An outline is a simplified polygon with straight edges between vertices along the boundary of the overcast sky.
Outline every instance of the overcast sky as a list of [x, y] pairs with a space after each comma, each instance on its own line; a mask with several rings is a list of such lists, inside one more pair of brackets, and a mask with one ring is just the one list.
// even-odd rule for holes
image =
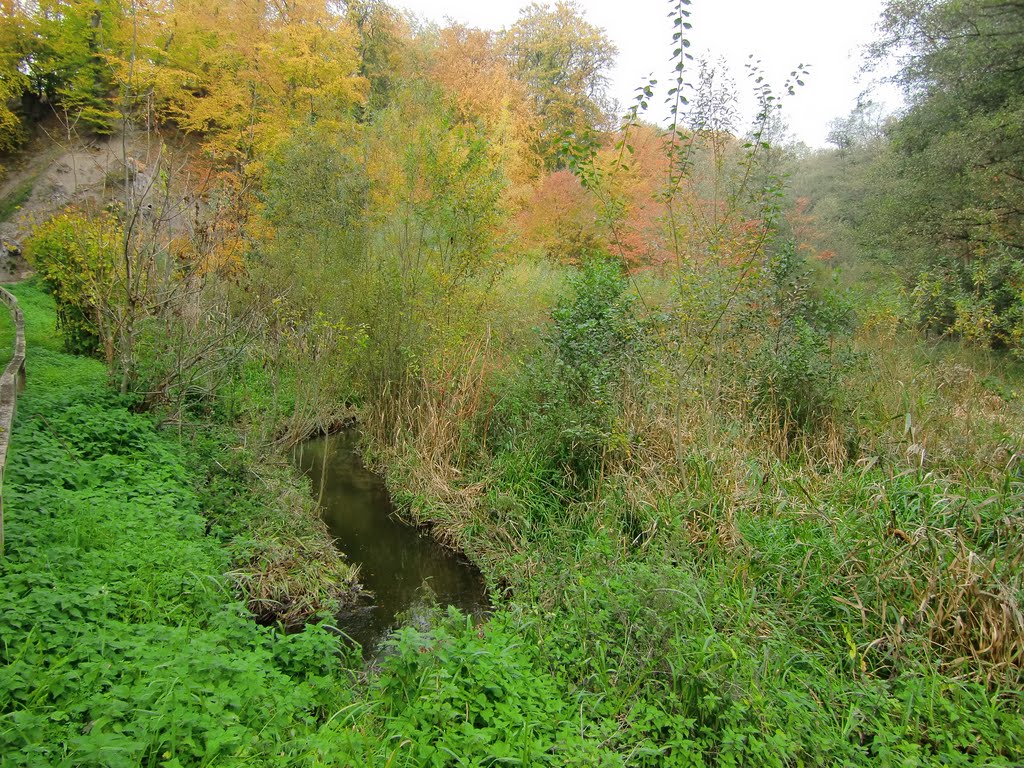
[[[752, 53], [760, 59], [771, 81], [780, 87], [789, 72], [799, 64], [811, 64], [811, 73], [804, 86], [785, 106], [785, 119], [795, 137], [813, 146], [823, 146], [829, 120], [847, 115], [867, 83], [856, 81], [861, 61], [859, 48], [871, 40], [884, 0], [695, 0], [691, 6], [693, 28], [689, 34], [694, 54], [726, 59], [741, 94], [747, 92], [744, 64]], [[667, 0], [577, 0], [591, 23], [603, 28], [619, 49], [618, 64], [612, 75], [612, 95], [628, 106], [634, 93], [652, 72], [662, 85], [671, 78], [672, 27]], [[443, 24], [446, 18], [480, 28], [496, 29], [513, 24], [528, 0], [393, 0], [419, 16]], [[652, 104], [647, 119], [663, 124], [667, 111], [659, 98]], [[894, 108], [897, 104], [892, 89], [886, 89], [881, 98]]]

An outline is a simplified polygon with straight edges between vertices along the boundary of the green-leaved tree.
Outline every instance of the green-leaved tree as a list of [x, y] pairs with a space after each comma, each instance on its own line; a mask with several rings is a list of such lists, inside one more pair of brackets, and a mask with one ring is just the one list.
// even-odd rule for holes
[[576, 3], [560, 1], [553, 6], [534, 3], [522, 10], [519, 20], [503, 33], [503, 47], [513, 72], [527, 89], [541, 123], [536, 147], [550, 170], [561, 167], [559, 148], [566, 139], [579, 139], [589, 131], [605, 123], [611, 107], [607, 93], [608, 73], [618, 51], [603, 30], [586, 21], [582, 10]]

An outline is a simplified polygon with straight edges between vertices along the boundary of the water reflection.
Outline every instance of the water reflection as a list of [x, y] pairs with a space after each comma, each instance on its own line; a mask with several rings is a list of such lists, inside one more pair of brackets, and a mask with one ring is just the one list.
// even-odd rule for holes
[[360, 581], [373, 595], [373, 604], [348, 611], [338, 617], [339, 628], [371, 652], [397, 623], [397, 614], [423, 614], [418, 605], [435, 599], [442, 608], [453, 604], [465, 613], [480, 616], [489, 608], [484, 582], [478, 570], [465, 558], [452, 552], [398, 519], [382, 479], [364, 467], [355, 449], [355, 435], [349, 431], [310, 440], [297, 447], [293, 454], [294, 463], [310, 477], [325, 520], [338, 546], [353, 564], [360, 564]]

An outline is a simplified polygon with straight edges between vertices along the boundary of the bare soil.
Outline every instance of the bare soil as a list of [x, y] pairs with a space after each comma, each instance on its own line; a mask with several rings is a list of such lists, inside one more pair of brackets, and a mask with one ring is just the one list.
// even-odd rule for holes
[[[7, 171], [0, 184], [0, 208], [6, 207], [6, 203], [30, 189], [27, 198], [0, 223], [0, 284], [22, 279], [29, 274], [29, 269], [20, 253], [21, 247], [33, 226], [72, 204], [85, 205], [102, 201], [117, 187], [123, 184], [125, 145], [119, 135], [86, 139], [57, 140], [54, 133], [44, 132], [15, 157], [4, 162]], [[127, 148], [129, 158], [135, 156], [137, 148], [131, 142]]]

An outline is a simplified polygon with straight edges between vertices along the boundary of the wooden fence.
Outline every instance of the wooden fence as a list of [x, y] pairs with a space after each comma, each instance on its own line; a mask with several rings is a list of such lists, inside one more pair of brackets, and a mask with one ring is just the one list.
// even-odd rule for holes
[[4, 552], [3, 481], [7, 453], [16, 410], [17, 395], [25, 387], [25, 339], [23, 315], [16, 298], [8, 291], [0, 286], [0, 300], [8, 306], [15, 328], [14, 354], [0, 378], [0, 558]]

